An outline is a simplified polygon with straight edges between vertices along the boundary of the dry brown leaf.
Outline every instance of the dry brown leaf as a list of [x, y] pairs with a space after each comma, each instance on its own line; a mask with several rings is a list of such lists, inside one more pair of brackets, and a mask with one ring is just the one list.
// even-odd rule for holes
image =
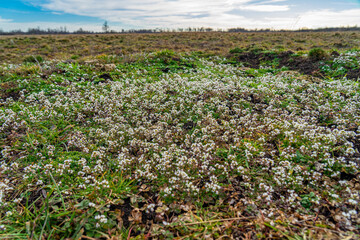
[[137, 208], [133, 209], [131, 212], [131, 216], [129, 217], [129, 221], [133, 222], [137, 224], [141, 223], [142, 221], [142, 215], [141, 211]]
[[122, 217], [123, 213], [120, 209], [115, 209], [115, 211], [114, 211], [116, 215], [115, 215], [118, 222], [118, 225], [117, 225], [119, 229], [122, 229], [123, 225], [123, 221]]

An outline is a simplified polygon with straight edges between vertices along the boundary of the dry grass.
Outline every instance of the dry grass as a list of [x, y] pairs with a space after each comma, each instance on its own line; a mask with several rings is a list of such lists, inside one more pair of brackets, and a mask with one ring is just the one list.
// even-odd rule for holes
[[112, 34], [104, 35], [100, 34], [92, 35], [51, 35], [29, 36], [0, 36], [0, 62], [6, 62], [17, 63], [22, 62], [25, 57], [31, 55], [39, 55], [46, 59], [61, 59], [76, 58], [88, 56], [93, 56], [101, 54], [111, 54], [118, 55], [143, 52], [151, 52], [163, 49], [170, 49], [179, 52], [201, 51], [207, 54], [217, 54], [226, 55], [230, 49], [237, 47], [242, 48], [256, 47], [271, 50], [281, 50], [306, 51], [312, 48], [318, 47], [328, 50], [335, 49], [342, 50], [346, 50], [360, 47], [360, 32], [336, 32], [282, 33], [277, 32], [263, 33], [228, 33], [213, 32], [209, 33], [168, 33], [146, 34]]

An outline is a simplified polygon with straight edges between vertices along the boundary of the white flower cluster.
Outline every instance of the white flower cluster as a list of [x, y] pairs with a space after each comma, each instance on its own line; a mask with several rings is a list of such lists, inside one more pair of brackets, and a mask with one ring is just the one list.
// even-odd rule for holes
[[357, 51], [348, 51], [350, 52], [342, 53], [341, 53], [339, 57], [334, 58], [333, 62], [338, 64], [342, 64], [346, 65], [347, 64], [352, 63], [357, 60], [360, 61], [360, 53]]
[[[45, 142], [39, 137], [30, 137], [20, 146], [24, 149], [21, 153], [26, 159], [15, 160], [18, 164], [9, 166], [5, 159], [10, 158], [14, 148], [10, 146], [4, 147], [2, 154], [1, 171], [8, 172], [14, 168], [23, 168], [24, 181], [40, 184], [51, 174], [60, 181], [72, 181], [80, 190], [93, 189], [106, 191], [112, 184], [107, 176], [120, 176], [137, 181], [144, 181], [158, 187], [165, 197], [183, 194], [190, 196], [209, 193], [218, 194], [237, 176], [242, 178], [240, 185], [248, 190], [246, 196], [255, 195], [258, 202], [270, 204], [284, 203], [298, 208], [302, 192], [320, 188], [335, 198], [339, 196], [352, 207], [349, 211], [356, 209], [354, 203], [359, 201], [358, 194], [345, 190], [349, 183], [339, 182], [346, 173], [351, 177], [359, 170], [358, 147], [355, 143], [359, 141], [360, 109], [360, 83], [344, 79], [315, 82], [292, 74], [266, 74], [256, 77], [244, 77], [244, 72], [236, 67], [203, 60], [197, 71], [164, 74], [156, 77], [146, 75], [141, 71], [123, 74], [119, 73], [117, 81], [96, 84], [82, 80], [65, 79], [60, 83], [53, 84], [51, 93], [40, 92], [26, 93], [21, 111], [10, 110], [13, 102], [4, 103], [9, 109], [0, 108], [0, 131], [8, 133], [33, 125], [40, 126], [43, 122], [68, 119], [76, 126], [61, 146]], [[81, 157], [65, 158], [54, 156], [55, 152], [73, 151], [81, 153]], [[6, 193], [9, 182], [2, 181], [0, 189]], [[103, 224], [106, 218], [98, 217]], [[311, 202], [316, 205], [320, 199]]]
[[107, 217], [104, 215], [96, 215], [95, 218], [95, 220], [99, 221], [96, 223], [96, 227], [98, 228], [102, 225], [100, 224], [106, 224], [108, 221]]

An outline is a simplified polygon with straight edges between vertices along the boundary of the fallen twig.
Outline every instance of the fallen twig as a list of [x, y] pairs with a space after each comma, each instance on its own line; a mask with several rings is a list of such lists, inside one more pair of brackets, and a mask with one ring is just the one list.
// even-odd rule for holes
[[96, 239], [96, 238], [89, 237], [84, 235], [83, 236], [82, 234], [81, 239], [97, 240]]
[[299, 223], [300, 226], [299, 226], [292, 224], [288, 224], [295, 227], [305, 227], [319, 229], [329, 231], [334, 233], [341, 234], [342, 232], [326, 228], [314, 226], [309, 225], [305, 224], [303, 224]]
[[225, 221], [238, 220], [253, 219], [257, 217], [251, 216], [249, 217], [241, 217], [233, 218], [221, 219], [211, 220], [199, 222], [189, 223], [184, 224], [184, 226], [189, 226], [194, 225], [207, 223], [220, 222]]

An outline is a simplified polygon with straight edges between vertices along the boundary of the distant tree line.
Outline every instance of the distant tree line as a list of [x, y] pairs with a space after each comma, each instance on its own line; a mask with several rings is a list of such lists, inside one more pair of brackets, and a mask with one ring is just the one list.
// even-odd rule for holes
[[276, 30], [268, 28], [266, 29], [255, 29], [235, 28], [231, 28], [226, 30], [229, 32], [327, 32], [346, 31], [360, 31], [360, 27], [356, 26], [351, 26], [353, 27], [335, 27], [317, 28], [315, 29], [303, 28], [295, 30], [290, 30], [286, 29]]
[[78, 30], [70, 32], [66, 27], [67, 26], [51, 29], [53, 28], [40, 29], [40, 27], [34, 28], [29, 28], [27, 31], [17, 30], [4, 31], [0, 28], [0, 35], [35, 35], [58, 34], [106, 34], [111, 33], [111, 34], [134, 33], [152, 33], [175, 32], [324, 32], [347, 31], [360, 31], [360, 27], [356, 26], [348, 27], [330, 27], [324, 28], [310, 29], [304, 28], [296, 30], [277, 30], [266, 28], [268, 29], [253, 29], [239, 28], [219, 29], [215, 29], [207, 27], [198, 27], [178, 28], [174, 29], [166, 28], [144, 29], [123, 29], [119, 31], [111, 30], [109, 26], [106, 21], [102, 27], [103, 32], [99, 32], [84, 30], [83, 28], [79, 28]]
[[[22, 31], [21, 29], [16, 30], [4, 31], [1, 28], [0, 31], [0, 35], [33, 35], [42, 34], [40, 35], [47, 34], [68, 34], [72, 33], [68, 31], [66, 27], [66, 26], [62, 27], [61, 27], [54, 29], [49, 28], [45, 29], [40, 29], [40, 27], [34, 28], [30, 28], [26, 31]], [[73, 33], [75, 33], [74, 31]]]

